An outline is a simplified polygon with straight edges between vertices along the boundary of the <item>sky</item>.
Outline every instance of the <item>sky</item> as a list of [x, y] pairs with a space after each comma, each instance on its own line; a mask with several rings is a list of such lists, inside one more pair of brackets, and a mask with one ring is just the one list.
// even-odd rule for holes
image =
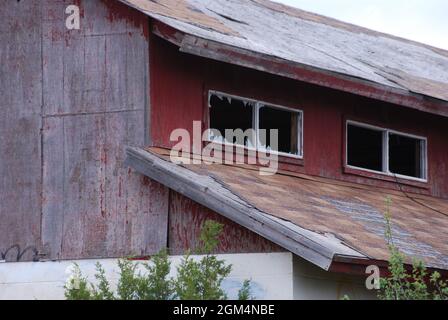
[[331, 17], [378, 31], [387, 33], [424, 43], [441, 48], [448, 49], [448, 0], [275, 0], [275, 1], [297, 7], [304, 10], [309, 11]]

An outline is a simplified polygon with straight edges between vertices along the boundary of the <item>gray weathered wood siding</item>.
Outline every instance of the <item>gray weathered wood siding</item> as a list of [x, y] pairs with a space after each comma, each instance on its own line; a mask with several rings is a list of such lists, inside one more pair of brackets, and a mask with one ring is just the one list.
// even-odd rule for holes
[[[89, 0], [76, 1], [52, 0], [23, 0], [19, 1], [3, 1], [0, 5], [0, 104], [1, 108], [0, 129], [0, 260], [67, 259], [151, 254], [166, 245], [168, 193], [166, 188], [139, 175], [123, 166], [125, 145], [144, 145], [147, 141], [148, 85], [148, 33], [149, 23], [146, 17], [115, 1]], [[70, 4], [77, 4], [81, 9], [81, 30], [68, 30], [65, 26], [65, 7]]]

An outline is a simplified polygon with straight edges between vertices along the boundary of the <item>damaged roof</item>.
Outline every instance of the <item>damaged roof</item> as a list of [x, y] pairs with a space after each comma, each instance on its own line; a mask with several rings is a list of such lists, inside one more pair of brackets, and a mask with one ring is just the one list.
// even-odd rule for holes
[[[165, 32], [156, 26], [155, 33], [178, 45], [181, 51], [261, 70], [390, 102], [442, 115], [448, 116], [448, 68], [448, 51], [374, 31], [266, 0], [119, 0], [150, 16], [156, 20], [178, 31], [178, 33]], [[308, 75], [307, 70], [324, 71], [319, 79], [315, 74]], [[356, 86], [343, 82], [348, 79], [358, 81]], [[373, 86], [374, 90], [365, 88], [364, 85]], [[426, 101], [428, 96], [438, 101]], [[436, 107], [430, 105], [434, 103], [443, 103]], [[298, 65], [305, 69], [295, 69]], [[327, 78], [328, 74], [337, 78]]]
[[[353, 184], [288, 172], [283, 172], [270, 176], [261, 176], [257, 167], [213, 164], [190, 165], [186, 164], [176, 165], [170, 161], [169, 150], [154, 148], [143, 149], [137, 148], [128, 148], [128, 164], [141, 173], [209, 208], [326, 270], [339, 258], [350, 259], [365, 259], [379, 261], [388, 261], [389, 253], [384, 236], [386, 225], [384, 215], [386, 211], [386, 198], [390, 197], [390, 210], [392, 225], [393, 242], [401, 251], [409, 257], [421, 259], [429, 267], [448, 271], [448, 215], [448, 200], [419, 195], [411, 195], [395, 191]], [[188, 158], [178, 158], [180, 162], [187, 163]]]

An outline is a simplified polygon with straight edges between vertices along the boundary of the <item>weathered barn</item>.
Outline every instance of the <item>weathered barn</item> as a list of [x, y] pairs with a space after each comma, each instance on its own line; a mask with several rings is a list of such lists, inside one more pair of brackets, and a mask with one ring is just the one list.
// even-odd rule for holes
[[[148, 256], [167, 246], [174, 256], [196, 245], [201, 224], [210, 217], [226, 225], [219, 249], [220, 254], [265, 253], [290, 262], [289, 268], [269, 271], [272, 278], [290, 272], [289, 298], [338, 298], [347, 291], [357, 298], [374, 295], [364, 289], [365, 271], [370, 264], [384, 268], [389, 255], [384, 238], [386, 200], [389, 196], [396, 246], [409, 256], [423, 259], [429, 267], [444, 272], [448, 269], [448, 51], [383, 34], [265, 0], [204, 1], [200, 0], [59, 0], [21, 0], [0, 3], [0, 91], [1, 95], [0, 140], [0, 260], [10, 263], [0, 264], [0, 287], [11, 288], [38, 281], [35, 277], [23, 280], [5, 273], [14, 262], [21, 262], [21, 271], [28, 262], [116, 258], [129, 255]], [[182, 127], [192, 133], [195, 120], [204, 128], [227, 128], [280, 129], [279, 169], [276, 175], [260, 176], [257, 164], [175, 164], [170, 161], [170, 150], [177, 142], [170, 139], [173, 131]], [[80, 9], [80, 29], [68, 29], [66, 7], [73, 4]], [[231, 150], [248, 158], [248, 148], [241, 146]], [[274, 252], [289, 252], [293, 255], [279, 255]]]

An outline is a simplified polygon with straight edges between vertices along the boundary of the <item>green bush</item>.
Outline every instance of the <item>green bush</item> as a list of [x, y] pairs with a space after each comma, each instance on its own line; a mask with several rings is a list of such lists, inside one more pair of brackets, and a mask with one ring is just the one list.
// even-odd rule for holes
[[[169, 278], [171, 266], [168, 256], [167, 250], [163, 250], [152, 258], [152, 264], [148, 262], [142, 263], [147, 272], [143, 273], [136, 271], [141, 264], [125, 259], [118, 260], [119, 274], [119, 279], [116, 292], [112, 291], [110, 283], [106, 277], [105, 271], [100, 263], [96, 263], [96, 275], [97, 285], [90, 283], [83, 275], [78, 265], [74, 265], [73, 271], [65, 287], [65, 297], [69, 300], [169, 300], [173, 299], [186, 300], [223, 300], [228, 298], [221, 287], [224, 279], [230, 274], [232, 267], [212, 254], [216, 249], [219, 243], [219, 237], [222, 232], [223, 226], [217, 222], [208, 220], [203, 225], [200, 236], [201, 244], [197, 251], [202, 257], [198, 260], [193, 259], [189, 252], [185, 255], [177, 269], [177, 278]], [[251, 299], [250, 292], [250, 281], [246, 280], [238, 295], [240, 300], [246, 300]]]
[[238, 296], [238, 300], [244, 301], [247, 300], [252, 300], [251, 291], [251, 287], [250, 282], [249, 280], [245, 280], [242, 287], [239, 291]]
[[406, 258], [399, 250], [394, 243], [392, 233], [390, 206], [391, 202], [388, 198], [385, 217], [386, 223], [385, 235], [390, 255], [388, 268], [390, 275], [380, 279], [380, 288], [378, 298], [382, 300], [448, 300], [448, 291], [447, 282], [441, 280], [441, 275], [437, 272], [429, 273], [423, 262], [419, 260], [414, 260], [412, 271], [408, 271], [405, 264]]
[[94, 296], [93, 297], [92, 290], [94, 288], [89, 288], [90, 286], [86, 278], [83, 276], [78, 264], [75, 263], [73, 266], [73, 270], [71, 275], [67, 281], [65, 288], [65, 297], [69, 300], [92, 300]]
[[222, 231], [223, 226], [213, 221], [206, 221], [203, 227], [200, 238], [201, 242], [199, 253], [206, 255], [199, 261], [195, 261], [187, 253], [178, 269], [178, 274], [177, 281], [175, 281], [176, 295], [180, 300], [224, 300], [228, 298], [221, 287], [222, 282], [231, 272], [231, 265], [226, 265], [225, 260], [220, 260], [215, 256], [211, 254], [217, 247], [219, 243], [218, 238]]

